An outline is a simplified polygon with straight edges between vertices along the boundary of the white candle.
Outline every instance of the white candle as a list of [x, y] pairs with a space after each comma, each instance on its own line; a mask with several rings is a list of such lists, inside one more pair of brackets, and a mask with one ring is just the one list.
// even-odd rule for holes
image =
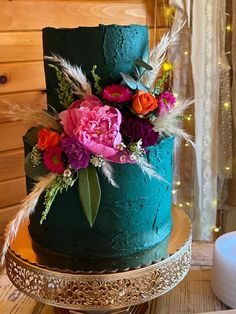
[[213, 260], [212, 283], [212, 289], [215, 294], [221, 301], [227, 305], [232, 308], [236, 308], [236, 231], [234, 232], [230, 232], [223, 235], [216, 240], [214, 248]]

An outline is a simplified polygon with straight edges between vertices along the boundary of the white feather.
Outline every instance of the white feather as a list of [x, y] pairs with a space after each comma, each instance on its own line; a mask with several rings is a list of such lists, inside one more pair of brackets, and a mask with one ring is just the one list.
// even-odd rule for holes
[[151, 164], [149, 164], [147, 160], [143, 157], [138, 157], [136, 161], [137, 161], [137, 163], [140, 167], [143, 173], [147, 174], [150, 178], [153, 177], [168, 184], [170, 184], [161, 176], [157, 173]]
[[42, 125], [45, 127], [49, 127], [59, 131], [61, 130], [61, 126], [59, 122], [58, 121], [58, 116], [54, 114], [51, 114], [45, 110], [42, 110], [41, 108], [34, 106], [26, 106], [21, 104], [15, 103], [13, 104], [9, 102], [5, 101], [3, 101], [0, 106], [0, 114], [4, 116], [12, 121], [18, 121], [20, 120], [26, 122], [30, 127], [33, 125], [37, 126], [38, 125]]
[[118, 186], [116, 182], [114, 181], [113, 174], [113, 169], [111, 165], [108, 161], [104, 160], [103, 164], [102, 165], [101, 169], [103, 173], [107, 178], [110, 184], [113, 186], [118, 188]]
[[154, 48], [151, 52], [150, 55], [149, 60], [147, 60], [148, 64], [152, 66], [153, 70], [151, 71], [146, 71], [142, 77], [141, 82], [144, 86], [151, 87], [153, 86], [158, 76], [163, 64], [166, 59], [167, 52], [169, 47], [173, 46], [176, 42], [179, 36], [179, 33], [185, 24], [185, 22], [184, 22], [180, 24], [180, 25], [163, 35], [160, 42]]
[[3, 264], [5, 260], [5, 257], [9, 247], [16, 236], [19, 228], [22, 223], [23, 223], [25, 219], [27, 219], [34, 210], [39, 198], [42, 193], [51, 182], [55, 179], [56, 175], [55, 174], [51, 174], [41, 179], [35, 186], [32, 191], [24, 200], [20, 206], [18, 213], [16, 215], [11, 222], [7, 225], [4, 244], [3, 247], [1, 254], [0, 265], [4, 265]]
[[164, 115], [158, 117], [153, 120], [150, 122], [154, 125], [153, 129], [155, 132], [159, 132], [162, 135], [170, 136], [173, 135], [178, 137], [183, 138], [188, 141], [194, 146], [193, 142], [191, 140], [191, 136], [184, 131], [179, 125], [181, 116], [184, 112], [194, 101], [193, 99], [188, 98], [183, 102], [174, 107], [172, 110]]
[[85, 74], [83, 73], [81, 68], [76, 65], [72, 65], [65, 59], [55, 54], [51, 54], [53, 55], [51, 56], [44, 57], [48, 60], [50, 60], [57, 63], [61, 66], [61, 70], [65, 77], [67, 81], [71, 86], [74, 94], [75, 94], [80, 97], [81, 96], [90, 95], [92, 94], [91, 85], [87, 79]]

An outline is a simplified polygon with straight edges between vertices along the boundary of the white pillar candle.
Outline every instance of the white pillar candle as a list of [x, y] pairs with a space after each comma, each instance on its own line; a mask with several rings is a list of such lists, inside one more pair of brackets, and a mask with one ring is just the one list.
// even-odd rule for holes
[[214, 248], [213, 260], [212, 283], [212, 288], [214, 293], [221, 301], [227, 305], [232, 308], [236, 308], [236, 231], [234, 232], [230, 232], [223, 235], [216, 240]]

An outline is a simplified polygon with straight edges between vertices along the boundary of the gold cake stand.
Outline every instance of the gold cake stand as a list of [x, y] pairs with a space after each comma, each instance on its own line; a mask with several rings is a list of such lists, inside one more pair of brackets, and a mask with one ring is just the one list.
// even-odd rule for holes
[[[8, 251], [6, 259], [6, 268], [9, 278], [16, 287], [25, 294], [41, 302], [54, 306], [55, 313], [105, 313], [111, 313], [115, 314], [128, 313], [136, 314], [145, 312], [147, 306], [146, 302], [167, 292], [176, 286], [185, 276], [190, 268], [191, 256], [191, 224], [186, 214], [181, 210], [175, 207], [172, 212], [173, 220], [173, 227], [171, 235], [168, 242], [167, 253], [166, 257], [147, 266], [141, 266], [138, 268], [119, 271], [98, 273], [71, 270], [63, 268], [63, 264], [59, 269], [51, 266], [50, 262], [41, 265], [39, 257], [33, 248], [31, 239], [28, 233], [27, 224], [21, 227], [15, 240]], [[60, 263], [60, 256], [57, 257]]]

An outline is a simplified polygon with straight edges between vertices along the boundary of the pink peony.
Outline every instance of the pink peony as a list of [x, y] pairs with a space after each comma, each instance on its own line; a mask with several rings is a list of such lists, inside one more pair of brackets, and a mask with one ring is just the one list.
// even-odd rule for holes
[[96, 106], [103, 106], [103, 104], [100, 100], [99, 98], [94, 95], [87, 95], [81, 100], [77, 100], [72, 103], [69, 108], [69, 109], [78, 108], [84, 106], [82, 107], [87, 107], [91, 109]]
[[103, 89], [102, 94], [103, 98], [111, 102], [122, 103], [120, 102], [125, 102], [130, 100], [132, 95], [130, 89], [122, 85], [114, 84], [108, 86]]
[[88, 151], [101, 156], [106, 157], [110, 157], [116, 154], [117, 150], [117, 145], [121, 143], [121, 135], [119, 131], [121, 122], [121, 113], [116, 109], [112, 107], [106, 105], [104, 106], [96, 106], [92, 108], [87, 107], [83, 107], [75, 108], [61, 112], [59, 115], [62, 124], [64, 128], [64, 131], [68, 136], [76, 138]]

